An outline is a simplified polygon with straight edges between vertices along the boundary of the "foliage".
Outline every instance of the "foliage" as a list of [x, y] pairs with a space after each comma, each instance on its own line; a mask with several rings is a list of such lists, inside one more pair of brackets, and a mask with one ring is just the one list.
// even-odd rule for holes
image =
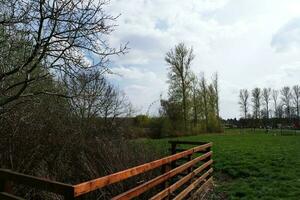
[[151, 118], [150, 118], [146, 115], [138, 115], [134, 117], [135, 122], [135, 126], [142, 127], [149, 127]]

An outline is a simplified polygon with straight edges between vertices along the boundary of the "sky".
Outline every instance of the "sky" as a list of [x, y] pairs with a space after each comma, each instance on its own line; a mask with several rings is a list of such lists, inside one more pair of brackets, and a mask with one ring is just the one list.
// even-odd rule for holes
[[126, 93], [138, 113], [145, 114], [149, 108], [151, 114], [155, 114], [159, 106], [159, 96], [166, 97], [168, 88], [167, 79], [167, 65], [164, 60], [165, 54], [178, 43], [183, 42], [194, 49], [195, 58], [191, 68], [197, 74], [203, 72], [209, 80], [216, 71], [219, 75], [220, 97], [220, 115], [224, 118], [240, 117], [238, 98], [239, 90], [243, 88], [251, 89], [255, 87], [265, 87], [280, 88], [286, 85], [300, 84], [300, 0], [187, 0], [183, 1], [169, 0], [111, 0], [107, 10], [113, 15], [122, 14], [116, 21], [118, 25], [110, 36], [109, 41], [112, 46], [117, 46], [128, 42], [129, 52], [121, 56], [112, 57], [112, 71], [120, 75], [112, 75], [108, 78], [122, 90]]

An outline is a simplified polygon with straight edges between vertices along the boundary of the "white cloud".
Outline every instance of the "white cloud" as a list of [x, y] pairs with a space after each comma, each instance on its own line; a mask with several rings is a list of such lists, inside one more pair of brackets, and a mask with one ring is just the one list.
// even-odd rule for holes
[[289, 21], [289, 22], [279, 29], [279, 31], [273, 36], [271, 44], [276, 50], [278, 52], [285, 52], [291, 50], [299, 50], [300, 44], [300, 18], [296, 18]]
[[257, 81], [257, 85], [259, 85], [263, 87], [270, 87], [274, 88], [279, 89], [285, 86], [292, 86], [300, 83], [299, 76], [300, 78], [300, 61], [296, 61], [296, 62], [285, 64], [276, 69], [273, 73], [268, 74], [267, 73], [263, 79]]
[[[251, 88], [255, 86], [276, 86], [293, 84], [297, 82], [298, 69], [300, 60], [299, 51], [289, 51], [293, 49], [297, 49], [300, 44], [300, 2], [296, 0], [289, 0], [285, 1], [279, 0], [196, 0], [183, 1], [167, 0], [133, 0], [129, 1], [121, 0], [112, 0], [108, 11], [114, 14], [123, 13], [116, 23], [120, 24], [113, 33], [110, 41], [113, 46], [129, 41], [130, 52], [123, 56], [114, 58], [114, 70], [124, 76], [111, 79], [121, 86], [130, 97], [134, 104], [145, 109], [150, 103], [158, 98], [160, 93], [166, 91], [166, 65], [164, 61], [164, 54], [176, 44], [183, 41], [189, 46], [193, 46], [196, 57], [191, 68], [197, 73], [204, 71], [208, 78], [213, 72], [218, 71], [220, 77], [221, 99], [221, 113], [223, 117], [239, 117], [238, 100], [238, 89], [243, 88]], [[284, 54], [277, 52], [284, 50]]]

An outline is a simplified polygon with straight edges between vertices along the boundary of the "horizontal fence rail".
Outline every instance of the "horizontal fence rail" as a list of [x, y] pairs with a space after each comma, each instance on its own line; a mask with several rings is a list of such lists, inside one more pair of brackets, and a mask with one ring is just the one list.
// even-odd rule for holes
[[30, 186], [37, 189], [43, 190], [61, 195], [65, 197], [65, 199], [69, 199], [73, 197], [74, 195], [74, 189], [73, 185], [67, 184], [62, 183], [54, 181], [51, 181], [47, 179], [41, 178], [36, 177], [15, 172], [5, 169], [0, 169], [0, 199], [12, 199], [23, 199], [21, 198], [17, 198], [13, 195], [7, 193], [9, 192], [11, 183], [17, 183], [23, 185]]
[[[139, 185], [112, 198], [113, 200], [132, 199], [148, 191], [157, 186], [161, 186], [163, 184], [159, 192], [150, 198], [152, 200], [157, 200], [167, 198], [180, 199], [184, 199], [194, 191], [199, 190], [209, 184], [212, 180], [212, 175], [213, 171], [212, 164], [213, 164], [211, 146], [212, 148], [212, 143], [182, 141], [169, 141], [171, 148], [170, 150], [172, 155], [147, 163], [118, 172], [102, 177], [74, 185], [66, 184], [23, 174], [4, 169], [0, 169], [0, 200], [16, 199], [20, 200], [23, 198], [12, 195], [10, 189], [9, 189], [12, 183], [16, 183], [27, 186], [61, 195], [66, 199], [75, 199], [78, 197], [113, 184], [117, 183], [155, 169], [161, 168], [162, 174]], [[194, 147], [186, 147], [194, 144]]]

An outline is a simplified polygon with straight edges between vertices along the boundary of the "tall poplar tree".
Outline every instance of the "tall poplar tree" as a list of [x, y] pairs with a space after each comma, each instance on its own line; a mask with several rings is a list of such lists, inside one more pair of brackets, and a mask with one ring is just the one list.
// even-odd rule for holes
[[187, 130], [188, 116], [188, 101], [190, 93], [191, 75], [191, 63], [194, 58], [193, 49], [187, 47], [184, 43], [180, 43], [177, 45], [166, 54], [165, 60], [169, 66], [168, 80], [169, 84], [169, 94], [171, 98], [175, 101], [180, 103], [181, 105], [184, 124], [184, 129]]

